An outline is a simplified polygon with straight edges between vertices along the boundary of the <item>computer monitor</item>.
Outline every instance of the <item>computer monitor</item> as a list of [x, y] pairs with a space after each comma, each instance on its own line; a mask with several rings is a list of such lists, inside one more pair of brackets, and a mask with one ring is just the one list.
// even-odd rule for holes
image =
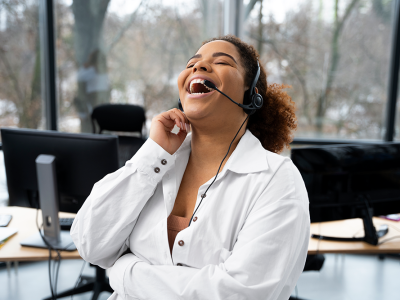
[[[378, 216], [400, 212], [400, 143], [386, 143], [384, 144], [352, 144], [297, 148], [292, 149], [291, 158], [299, 170], [304, 180], [308, 192], [310, 204], [310, 214], [311, 222], [316, 222], [338, 220], [353, 218], [362, 218], [364, 222], [365, 236], [363, 240], [376, 245], [379, 239], [387, 230], [375, 232], [372, 222], [372, 215]], [[357, 240], [339, 238], [334, 240]]]
[[25, 129], [1, 129], [10, 205], [40, 207], [42, 211], [43, 227], [39, 232], [21, 241], [22, 246], [57, 249], [72, 251], [76, 249], [69, 232], [60, 230], [58, 211], [63, 211], [76, 213], [89, 195], [94, 184], [106, 175], [118, 169], [118, 137], [101, 135], [63, 133], [51, 131], [44, 131]]
[[56, 177], [59, 196], [59, 211], [77, 213], [80, 208], [90, 193], [94, 184], [108, 174], [118, 170], [118, 137], [110, 135], [64, 133], [65, 132], [46, 131], [27, 129], [2, 128], [1, 132], [8, 189], [9, 193], [9, 206], [37, 207], [38, 199], [38, 184], [35, 159], [42, 154], [55, 156]]

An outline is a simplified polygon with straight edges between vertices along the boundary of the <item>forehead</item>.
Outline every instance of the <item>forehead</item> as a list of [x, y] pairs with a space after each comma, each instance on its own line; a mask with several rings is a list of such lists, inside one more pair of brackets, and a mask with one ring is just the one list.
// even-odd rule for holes
[[213, 41], [208, 43], [204, 45], [198, 50], [196, 54], [202, 54], [202, 56], [212, 55], [213, 53], [218, 52], [223, 52], [229, 54], [234, 57], [236, 61], [240, 62], [240, 56], [236, 48], [232, 43], [226, 41], [220, 40], [216, 40], [218, 41]]

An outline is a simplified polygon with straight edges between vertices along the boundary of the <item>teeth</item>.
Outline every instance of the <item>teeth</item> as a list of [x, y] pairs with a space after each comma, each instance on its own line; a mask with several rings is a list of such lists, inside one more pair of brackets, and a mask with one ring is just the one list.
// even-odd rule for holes
[[211, 91], [214, 89], [210, 88], [203, 83], [206, 82], [202, 79], [193, 79], [190, 83], [190, 93], [196, 95], [204, 94], [203, 92], [199, 93], [194, 93], [193, 86], [194, 83], [200, 83], [204, 85], [209, 91]]

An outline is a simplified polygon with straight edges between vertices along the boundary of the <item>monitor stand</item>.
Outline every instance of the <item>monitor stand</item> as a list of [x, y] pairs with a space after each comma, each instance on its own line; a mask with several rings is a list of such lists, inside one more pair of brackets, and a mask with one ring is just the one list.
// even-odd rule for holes
[[360, 196], [365, 203], [365, 206], [358, 208], [361, 212], [365, 234], [364, 237], [360, 237], [356, 238], [356, 237], [351, 238], [337, 237], [327, 236], [312, 234], [311, 237], [316, 239], [333, 241], [350, 242], [364, 241], [372, 245], [378, 245], [378, 240], [382, 237], [388, 233], [388, 225], [381, 225], [377, 232], [374, 226], [372, 219], [373, 213], [373, 209], [369, 207], [367, 200], [364, 196]]
[[59, 210], [59, 204], [55, 165], [55, 156], [49, 155], [39, 155], [36, 160], [36, 165], [38, 182], [39, 198], [43, 221], [43, 228], [40, 233], [38, 232], [34, 235], [20, 242], [22, 246], [36, 247], [49, 249], [49, 245], [53, 249], [71, 251], [77, 250], [70, 235], [69, 231], [62, 231], [60, 227], [58, 214]]

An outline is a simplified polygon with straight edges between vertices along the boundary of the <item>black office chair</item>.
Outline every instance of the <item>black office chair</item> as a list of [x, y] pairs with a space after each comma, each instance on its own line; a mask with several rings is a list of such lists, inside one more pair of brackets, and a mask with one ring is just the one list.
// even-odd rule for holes
[[94, 108], [91, 117], [93, 129], [93, 133], [96, 133], [96, 122], [99, 128], [99, 133], [102, 133], [103, 130], [119, 132], [139, 132], [140, 137], [127, 136], [119, 135], [119, 164], [121, 168], [127, 160], [131, 159], [134, 154], [138, 151], [140, 147], [144, 144], [145, 140], [142, 135], [142, 130], [145, 120], [145, 112], [143, 108], [139, 106], [127, 104], [103, 104]]

